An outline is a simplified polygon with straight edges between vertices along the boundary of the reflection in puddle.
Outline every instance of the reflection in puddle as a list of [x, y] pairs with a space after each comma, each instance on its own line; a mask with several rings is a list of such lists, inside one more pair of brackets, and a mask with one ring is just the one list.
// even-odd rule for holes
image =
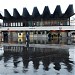
[[74, 71], [73, 71], [75, 66], [74, 63], [73, 57], [71, 57], [73, 52], [70, 51], [74, 51], [73, 50], [66, 48], [65, 49], [59, 48], [45, 48], [33, 47], [17, 46], [4, 46], [4, 52], [3, 56], [0, 56], [0, 73], [3, 74], [13, 74], [17, 73], [21, 75], [25, 73], [27, 75], [32, 74], [30, 75], [35, 75], [37, 72], [37, 75], [51, 75], [49, 74], [54, 75], [74, 75]]

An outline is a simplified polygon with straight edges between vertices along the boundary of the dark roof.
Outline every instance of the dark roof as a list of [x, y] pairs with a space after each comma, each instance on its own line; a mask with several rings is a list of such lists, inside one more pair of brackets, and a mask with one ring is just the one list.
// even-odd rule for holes
[[37, 8], [38, 7], [34, 7], [33, 9], [32, 16], [36, 18], [36, 17], [40, 16], [40, 14]]
[[36, 6], [35, 8], [34, 6], [32, 14], [32, 18], [33, 20], [38, 19], [36, 20], [40, 19], [40, 14]]
[[13, 15], [12, 17], [10, 14], [7, 9], [4, 9], [4, 15], [3, 17], [0, 13], [0, 19], [1, 19], [5, 18], [10, 20], [12, 18], [13, 17], [14, 20], [21, 19], [22, 16], [22, 19], [28, 20], [31, 19], [35, 20], [33, 19], [37, 20], [42, 18], [43, 20], [46, 19], [55, 19], [60, 18], [60, 19], [64, 18], [68, 18], [74, 15], [73, 5], [71, 5], [73, 4], [69, 5], [66, 11], [64, 11], [66, 12], [62, 14], [62, 13], [60, 5], [57, 5], [55, 9], [53, 14], [51, 14], [48, 6], [45, 6], [45, 7], [42, 14], [40, 16], [40, 14], [37, 7], [35, 7], [34, 6], [33, 11], [31, 16], [26, 8], [23, 8], [23, 12], [21, 16], [15, 7], [13, 10]]
[[29, 18], [30, 16], [30, 15], [27, 9], [25, 8], [23, 8], [23, 10], [22, 17], [25, 18]]
[[73, 5], [69, 5], [67, 9], [63, 15], [62, 17], [66, 18], [70, 17], [74, 15]]
[[44, 8], [42, 16], [44, 20], [45, 19], [50, 18], [50, 14], [49, 7], [48, 6], [44, 6], [46, 7]]
[[4, 9], [4, 17], [8, 19], [12, 18], [11, 17], [11, 16], [7, 9]]
[[60, 5], [57, 5], [53, 14], [53, 18], [60, 18], [62, 15], [62, 13]]
[[21, 17], [19, 13], [15, 7], [13, 10], [13, 17], [16, 18], [20, 18]]

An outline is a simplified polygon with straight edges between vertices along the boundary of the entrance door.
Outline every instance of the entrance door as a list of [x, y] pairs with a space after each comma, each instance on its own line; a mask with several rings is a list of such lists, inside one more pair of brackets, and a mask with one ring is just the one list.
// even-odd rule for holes
[[3, 32], [3, 38], [4, 42], [8, 42], [8, 32]]

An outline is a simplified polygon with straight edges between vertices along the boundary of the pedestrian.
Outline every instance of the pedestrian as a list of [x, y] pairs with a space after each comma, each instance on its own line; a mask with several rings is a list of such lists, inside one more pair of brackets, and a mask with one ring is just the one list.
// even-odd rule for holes
[[27, 32], [26, 37], [26, 41], [30, 40], [29, 39], [29, 34]]

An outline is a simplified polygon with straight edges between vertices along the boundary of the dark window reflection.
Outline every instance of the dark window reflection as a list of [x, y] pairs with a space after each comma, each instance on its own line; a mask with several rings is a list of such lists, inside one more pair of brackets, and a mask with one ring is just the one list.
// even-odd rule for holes
[[6, 62], [11, 58], [11, 54], [10, 51], [4, 51], [4, 63], [8, 63]]
[[43, 57], [42, 62], [43, 62], [44, 70], [47, 70], [48, 72], [49, 68], [49, 63], [50, 65], [49, 57]]
[[29, 55], [28, 48], [24, 47], [23, 48], [22, 56], [23, 62], [23, 64], [25, 68], [28, 68], [29, 59]]
[[53, 68], [56, 70], [60, 70], [61, 68], [61, 66], [59, 62], [54, 62], [55, 67]]
[[17, 52], [13, 54], [13, 59], [14, 67], [18, 67], [18, 63], [21, 61], [18, 61], [19, 57], [19, 54]]

